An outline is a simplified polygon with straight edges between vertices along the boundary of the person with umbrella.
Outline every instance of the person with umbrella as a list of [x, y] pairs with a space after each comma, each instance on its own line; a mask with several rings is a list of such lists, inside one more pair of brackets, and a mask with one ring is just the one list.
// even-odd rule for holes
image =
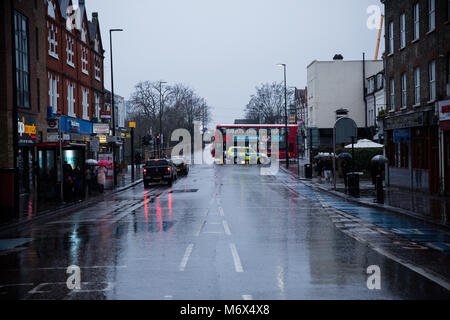
[[381, 155], [376, 155], [378, 156], [374, 156], [371, 160], [371, 174], [372, 182], [376, 187], [376, 179], [378, 175], [382, 175], [380, 176], [383, 177], [383, 174], [384, 164], [388, 162], [387, 158], [385, 156]]
[[106, 174], [107, 170], [105, 166], [100, 161], [99, 163], [99, 167], [97, 171], [97, 182], [99, 186], [99, 190], [102, 194], [104, 190], [104, 186], [106, 178]]

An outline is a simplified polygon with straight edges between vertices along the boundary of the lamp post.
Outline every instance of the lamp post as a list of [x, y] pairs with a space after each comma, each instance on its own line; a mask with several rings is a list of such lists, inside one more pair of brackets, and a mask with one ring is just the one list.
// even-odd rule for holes
[[285, 143], [286, 163], [286, 168], [289, 168], [289, 154], [288, 150], [289, 150], [288, 146], [289, 144], [288, 135], [288, 131], [287, 112], [287, 94], [286, 75], [286, 64], [277, 64], [277, 66], [283, 67], [284, 71], [284, 85], [285, 105]]
[[163, 137], [162, 132], [162, 119], [163, 105], [162, 101], [163, 97], [162, 92], [162, 84], [166, 84], [168, 82], [161, 81], [159, 82], [160, 100], [160, 104], [159, 123], [159, 128], [160, 142], [158, 148], [158, 157], [161, 158], [161, 138]]
[[111, 74], [111, 105], [112, 111], [111, 109], [112, 117], [112, 131], [114, 139], [113, 152], [113, 166], [114, 184], [114, 188], [117, 184], [116, 159], [116, 146], [115, 135], [116, 137], [115, 128], [116, 128], [115, 121], [115, 114], [114, 93], [113, 68], [113, 61], [112, 40], [112, 32], [120, 32], [124, 30], [122, 29], [111, 29], [109, 30], [110, 38], [110, 52]]

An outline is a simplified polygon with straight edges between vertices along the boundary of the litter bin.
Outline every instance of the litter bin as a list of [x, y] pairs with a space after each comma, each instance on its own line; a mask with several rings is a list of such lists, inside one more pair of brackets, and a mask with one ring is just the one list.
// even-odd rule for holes
[[359, 173], [355, 173], [353, 172], [347, 174], [348, 184], [348, 194], [351, 196], [355, 197], [359, 197], [360, 196], [359, 177]]
[[310, 164], [305, 164], [305, 178], [310, 179], [312, 179], [312, 165]]

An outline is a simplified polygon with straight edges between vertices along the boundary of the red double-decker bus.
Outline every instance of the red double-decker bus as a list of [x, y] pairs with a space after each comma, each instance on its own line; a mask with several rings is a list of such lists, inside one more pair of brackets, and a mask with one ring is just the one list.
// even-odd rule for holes
[[[279, 159], [286, 159], [286, 149], [285, 132], [286, 128], [284, 124], [241, 124], [237, 125], [217, 125], [214, 140], [211, 147], [211, 151], [213, 158], [221, 152], [224, 160], [228, 141], [229, 146], [238, 146], [238, 139], [234, 134], [238, 129], [246, 135], [241, 141], [241, 145], [245, 140], [245, 146], [256, 146], [255, 152], [265, 152], [270, 158], [271, 154], [271, 139], [277, 139], [279, 142]], [[288, 146], [289, 158], [298, 158], [297, 135], [299, 135], [299, 125], [288, 125]], [[275, 129], [278, 130], [278, 134], [276, 135], [271, 131]], [[265, 141], [264, 137], [264, 132], [267, 136], [269, 141]], [[220, 142], [219, 131], [222, 136], [222, 145]], [[251, 129], [253, 131], [247, 131]], [[250, 134], [247, 132], [253, 132]]]

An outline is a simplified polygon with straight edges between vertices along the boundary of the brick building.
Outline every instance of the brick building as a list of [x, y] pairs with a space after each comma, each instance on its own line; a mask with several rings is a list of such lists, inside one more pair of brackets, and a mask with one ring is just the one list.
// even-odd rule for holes
[[[78, 166], [83, 170], [86, 158], [93, 156], [88, 145], [94, 132], [93, 123], [100, 122], [100, 116], [104, 101], [104, 80], [103, 67], [104, 55], [97, 12], [92, 14], [91, 22], [88, 19], [84, 0], [78, 0], [78, 6], [74, 7], [71, 0], [45, 0], [46, 36], [46, 59], [48, 92], [47, 97], [47, 116], [49, 120], [54, 119], [61, 114], [61, 130], [64, 142], [63, 151], [63, 161], [71, 165], [73, 169]], [[49, 128], [47, 141], [37, 145], [38, 149], [40, 168], [39, 172], [42, 183], [40, 191], [48, 193], [47, 185], [52, 185], [57, 179], [55, 173], [60, 171], [57, 159], [59, 154], [58, 142], [58, 129]], [[55, 197], [53, 193], [48, 197]]]
[[392, 185], [434, 193], [450, 191], [448, 178], [449, 166], [450, 138], [445, 125], [440, 123], [438, 106], [449, 99], [449, 89], [450, 15], [450, 0], [381, 0], [385, 7], [386, 50], [384, 55], [385, 65], [387, 112], [384, 121], [386, 151], [389, 162], [387, 173], [387, 181]]
[[47, 103], [46, 69], [45, 65], [46, 57], [45, 44], [46, 40], [45, 29], [44, 1], [9, 1], [0, 1], [0, 143], [3, 149], [0, 153], [0, 182], [2, 186], [0, 193], [0, 220], [13, 212], [13, 208], [18, 202], [19, 194], [28, 192], [32, 189], [35, 182], [33, 169], [37, 156], [34, 144], [46, 140], [46, 130], [47, 126], [45, 110]]

